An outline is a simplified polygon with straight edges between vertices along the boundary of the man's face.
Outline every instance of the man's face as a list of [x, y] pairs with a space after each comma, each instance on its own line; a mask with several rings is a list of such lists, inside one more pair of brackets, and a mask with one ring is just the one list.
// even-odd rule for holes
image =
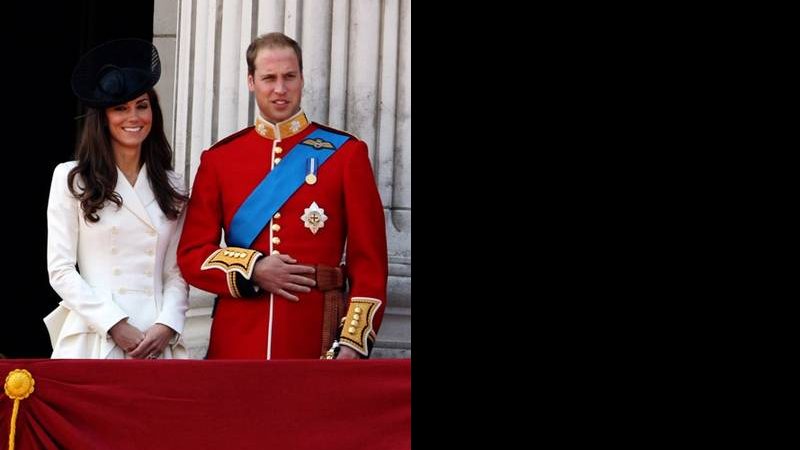
[[274, 48], [263, 48], [258, 51], [254, 63], [255, 70], [253, 74], [248, 76], [248, 86], [250, 91], [255, 93], [256, 100], [262, 116], [273, 123], [279, 123], [291, 117], [299, 111], [304, 82], [297, 57], [293, 50], [288, 47], [278, 47]]

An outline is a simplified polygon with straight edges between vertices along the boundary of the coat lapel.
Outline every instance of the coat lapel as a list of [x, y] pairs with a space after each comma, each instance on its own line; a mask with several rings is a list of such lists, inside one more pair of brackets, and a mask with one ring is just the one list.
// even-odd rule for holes
[[116, 190], [122, 198], [124, 207], [150, 227], [155, 229], [150, 217], [146, 210], [146, 206], [150, 204], [154, 199], [154, 195], [150, 187], [149, 181], [147, 177], [146, 165], [143, 165], [138, 175], [135, 188], [131, 186], [122, 171], [118, 168], [118, 177]]

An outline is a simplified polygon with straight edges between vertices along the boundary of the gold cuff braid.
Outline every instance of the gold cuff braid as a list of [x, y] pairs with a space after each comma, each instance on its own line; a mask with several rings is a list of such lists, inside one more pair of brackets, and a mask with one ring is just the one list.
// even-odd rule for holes
[[350, 301], [348, 313], [344, 320], [343, 328], [341, 333], [340, 344], [345, 345], [355, 350], [363, 356], [369, 356], [369, 347], [368, 343], [370, 340], [374, 342], [376, 336], [373, 327], [373, 319], [378, 309], [381, 305], [382, 301], [374, 298], [364, 297], [352, 297]]
[[263, 254], [257, 250], [235, 247], [229, 247], [225, 248], [221, 248], [215, 251], [205, 260], [201, 266], [201, 270], [206, 270], [214, 268], [219, 269], [223, 271], [230, 276], [234, 272], [238, 272], [245, 278], [249, 280], [252, 274], [257, 258]]

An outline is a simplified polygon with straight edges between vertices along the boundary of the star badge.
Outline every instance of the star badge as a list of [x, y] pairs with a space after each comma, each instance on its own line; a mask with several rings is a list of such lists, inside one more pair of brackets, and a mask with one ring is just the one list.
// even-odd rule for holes
[[293, 133], [298, 131], [299, 130], [301, 126], [299, 121], [297, 120], [291, 121], [290, 128]]
[[309, 208], [304, 208], [304, 213], [301, 217], [305, 227], [310, 229], [313, 234], [316, 234], [320, 228], [324, 227], [324, 222], [329, 218], [324, 213], [324, 209], [321, 208], [313, 201]]

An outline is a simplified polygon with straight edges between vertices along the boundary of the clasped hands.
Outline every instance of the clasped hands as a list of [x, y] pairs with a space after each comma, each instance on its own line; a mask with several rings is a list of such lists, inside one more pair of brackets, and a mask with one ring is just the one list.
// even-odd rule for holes
[[116, 344], [132, 358], [141, 359], [157, 359], [175, 335], [175, 331], [165, 325], [158, 323], [153, 325], [143, 332], [123, 319], [112, 327], [109, 331], [109, 333]]

